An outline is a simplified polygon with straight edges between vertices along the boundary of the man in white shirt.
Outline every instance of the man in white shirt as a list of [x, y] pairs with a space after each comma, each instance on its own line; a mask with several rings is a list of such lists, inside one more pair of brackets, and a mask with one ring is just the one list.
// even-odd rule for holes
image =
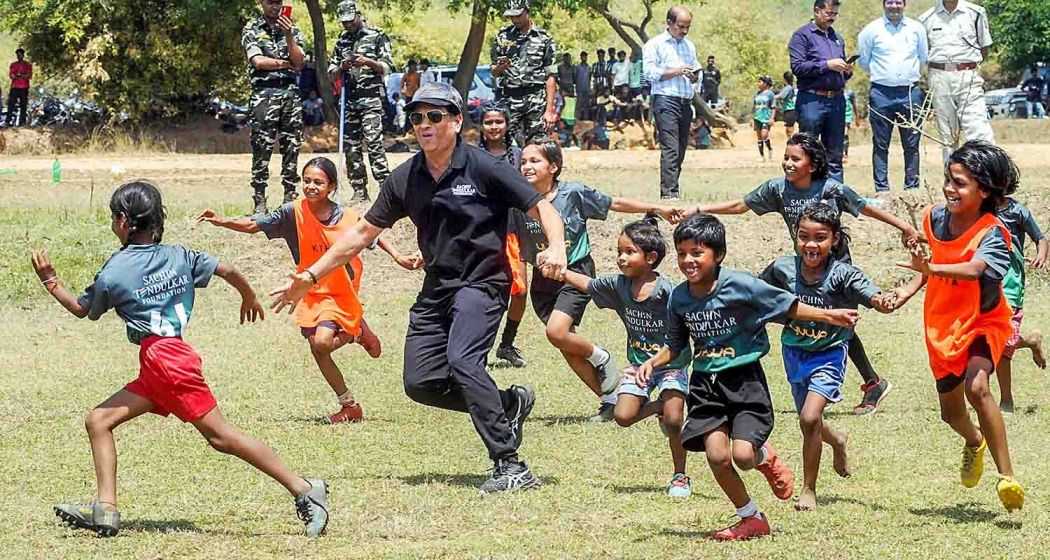
[[928, 46], [925, 28], [916, 20], [903, 16], [907, 0], [883, 0], [884, 15], [868, 24], [861, 32], [858, 40], [859, 64], [870, 76], [869, 118], [873, 135], [873, 174], [876, 193], [889, 192], [888, 169], [888, 152], [894, 125], [898, 125], [905, 159], [905, 190], [918, 188], [920, 167], [919, 146], [921, 137], [923, 92], [916, 84], [920, 78], [921, 65], [926, 63]]
[[698, 79], [699, 65], [696, 56], [695, 45], [686, 38], [692, 23], [692, 13], [684, 6], [674, 6], [668, 10], [666, 20], [666, 31], [647, 42], [643, 50], [644, 72], [652, 87], [652, 109], [661, 148], [661, 199], [678, 199], [680, 195], [679, 188], [679, 179], [688, 143], [692, 113], [693, 85]]
[[929, 46], [929, 86], [937, 119], [938, 130], [943, 142], [943, 151], [945, 160], [962, 141], [983, 140], [994, 143], [994, 135], [989, 122], [983, 88], [984, 81], [979, 73], [979, 67], [993, 42], [989, 29], [987, 15], [984, 8], [964, 0], [940, 0], [937, 5], [925, 12], [919, 19], [927, 31]]

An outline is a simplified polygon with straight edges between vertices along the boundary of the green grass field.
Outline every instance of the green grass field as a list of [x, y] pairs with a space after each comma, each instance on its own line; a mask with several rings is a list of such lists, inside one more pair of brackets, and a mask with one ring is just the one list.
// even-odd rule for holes
[[[422, 276], [402, 271], [381, 253], [366, 254], [363, 299], [370, 322], [384, 341], [384, 356], [374, 361], [353, 345], [335, 355], [366, 412], [366, 423], [329, 427], [316, 420], [332, 410], [334, 401], [290, 318], [269, 316], [262, 324], [239, 326], [236, 293], [219, 280], [200, 293], [188, 339], [203, 355], [206, 373], [226, 417], [270, 444], [295, 470], [330, 480], [332, 513], [328, 536], [315, 542], [302, 538], [291, 500], [279, 486], [236, 459], [213, 452], [189, 425], [148, 415], [118, 430], [120, 507], [126, 524], [119, 538], [104, 540], [62, 527], [50, 512], [53, 502], [91, 499], [95, 482], [83, 421], [84, 413], [136, 376], [136, 348], [126, 342], [119, 319], [112, 313], [96, 323], [74, 320], [49, 299], [28, 266], [28, 248], [47, 245], [63, 280], [81, 291], [118, 243], [109, 230], [108, 197], [115, 184], [107, 160], [66, 164], [64, 183], [54, 186], [43, 162], [0, 177], [0, 313], [0, 349], [6, 374], [0, 393], [0, 490], [5, 520], [0, 547], [10, 558], [606, 558], [715, 557], [738, 558], [1046, 558], [1050, 517], [1045, 501], [1050, 482], [1045, 455], [1050, 409], [1046, 373], [1036, 370], [1024, 352], [1014, 361], [1017, 413], [1007, 418], [1012, 455], [1029, 496], [1024, 511], [1008, 515], [997, 502], [992, 461], [980, 487], [967, 491], [957, 482], [961, 442], [941, 421], [923, 347], [919, 300], [892, 317], [865, 310], [860, 327], [875, 366], [896, 388], [875, 417], [853, 418], [860, 376], [848, 374], [845, 402], [831, 409], [826, 419], [849, 434], [854, 477], [837, 479], [825, 454], [817, 512], [801, 514], [772, 497], [760, 474], [744, 474], [745, 481], [774, 526], [774, 538], [739, 544], [712, 544], [704, 535], [733, 521], [732, 508], [716, 486], [702, 455], [689, 456], [694, 497], [676, 503], [663, 494], [671, 473], [669, 454], [655, 420], [627, 429], [582, 423], [598, 405], [545, 339], [530, 307], [519, 341], [531, 362], [526, 369], [493, 369], [498, 384], [531, 383], [539, 395], [521, 450], [545, 487], [517, 495], [481, 498], [476, 491], [490, 465], [467, 417], [417, 405], [404, 396], [400, 377], [407, 313]], [[292, 264], [282, 243], [191, 224], [195, 213], [208, 206], [233, 214], [247, 209], [247, 158], [228, 156], [202, 157], [176, 168], [177, 156], [163, 156], [132, 172], [157, 179], [165, 194], [169, 217], [165, 241], [208, 251], [246, 271], [259, 293], [276, 286]], [[624, 196], [651, 197], [657, 192], [657, 170], [629, 165], [633, 151], [590, 156], [570, 155], [566, 176]], [[780, 217], [729, 217], [729, 266], [757, 271], [773, 258], [790, 250]], [[776, 167], [716, 167], [719, 156], [706, 155], [712, 166], [692, 166], [684, 179], [684, 191], [692, 201], [737, 197], [778, 172]], [[887, 227], [863, 220], [850, 222], [856, 262], [885, 287], [908, 276], [892, 264], [903, 255]], [[765, 363], [777, 414], [773, 442], [801, 477], [801, 441], [776, 342]], [[1024, 167], [1023, 199], [1046, 227], [1050, 218], [1050, 163], [1036, 155]], [[581, 331], [623, 357], [623, 330], [614, 314], [590, 308]], [[617, 215], [591, 227], [600, 272], [614, 272], [614, 237], [629, 217]], [[1046, 272], [1030, 274], [1026, 327], [1046, 326], [1050, 311]], [[846, 177], [870, 194], [869, 167], [849, 166]], [[392, 235], [404, 249], [414, 249], [413, 231], [403, 224]], [[676, 282], [681, 278], [671, 257], [660, 270]], [[868, 159], [866, 145], [853, 148], [857, 161]], [[937, 169], [931, 167], [930, 183], [939, 184]]]

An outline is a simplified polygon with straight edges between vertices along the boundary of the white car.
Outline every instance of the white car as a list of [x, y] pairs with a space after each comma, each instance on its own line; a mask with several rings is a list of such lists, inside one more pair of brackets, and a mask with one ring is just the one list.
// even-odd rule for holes
[[985, 100], [990, 118], [1021, 118], [1026, 115], [1026, 93], [1019, 88], [1014, 87], [992, 90], [985, 93]]

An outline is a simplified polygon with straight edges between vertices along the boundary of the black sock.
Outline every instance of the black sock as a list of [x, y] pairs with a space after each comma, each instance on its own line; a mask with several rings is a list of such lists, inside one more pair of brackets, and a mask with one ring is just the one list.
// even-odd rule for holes
[[850, 360], [857, 368], [861, 376], [866, 384], [879, 381], [879, 375], [875, 372], [866, 354], [863, 344], [858, 336], [854, 333], [853, 339], [849, 342], [848, 353]]
[[764, 144], [762, 141], [758, 141], [758, 150], [760, 154], [760, 156], [764, 156]]
[[773, 151], [772, 147], [771, 142], [768, 138], [765, 142], [768, 152], [769, 150], [770, 155], [772, 155]]
[[515, 321], [508, 318], [502, 336], [500, 344], [501, 347], [508, 347], [512, 346], [516, 337], [520, 321]]

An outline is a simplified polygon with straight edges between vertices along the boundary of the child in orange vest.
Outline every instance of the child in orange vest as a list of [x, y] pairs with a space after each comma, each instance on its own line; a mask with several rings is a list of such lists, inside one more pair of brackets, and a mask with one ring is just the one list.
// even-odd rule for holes
[[[1012, 311], [1004, 295], [1002, 283], [1010, 265], [1011, 235], [996, 215], [997, 209], [1018, 187], [1019, 172], [1007, 153], [1000, 148], [985, 142], [970, 141], [950, 155], [945, 173], [944, 195], [947, 203], [926, 210], [923, 226], [931, 251], [929, 259], [916, 250], [910, 262], [900, 265], [922, 274], [895, 291], [894, 307], [900, 307], [925, 284], [927, 289], [924, 305], [924, 327], [930, 363], [939, 395], [941, 416], [965, 441], [960, 472], [962, 485], [971, 489], [981, 481], [984, 451], [989, 448], [999, 472], [997, 491], [1000, 501], [1009, 512], [1023, 507], [1024, 489], [1014, 478], [1003, 416], [989, 390], [989, 379], [999, 363], [1012, 332], [1011, 319]], [[965, 404], [967, 400], [977, 413], [980, 427], [973, 425]]]
[[[329, 423], [355, 422], [363, 419], [363, 410], [346, 385], [341, 371], [330, 355], [349, 342], [357, 342], [374, 358], [381, 354], [381, 342], [366, 324], [358, 295], [363, 269], [360, 258], [355, 258], [341, 272], [323, 277], [295, 309], [295, 319], [310, 344], [311, 351], [322, 374], [336, 395], [340, 410], [326, 418]], [[196, 220], [244, 233], [264, 232], [268, 238], [284, 238], [300, 272], [319, 259], [341, 233], [356, 223], [359, 217], [352, 209], [342, 207], [328, 198], [338, 188], [337, 167], [328, 158], [318, 157], [306, 163], [302, 173], [304, 198], [284, 205], [269, 214], [240, 218], [225, 218], [207, 209]], [[380, 239], [377, 244], [405, 269], [414, 270], [421, 266], [421, 258], [401, 256], [394, 247]]]

